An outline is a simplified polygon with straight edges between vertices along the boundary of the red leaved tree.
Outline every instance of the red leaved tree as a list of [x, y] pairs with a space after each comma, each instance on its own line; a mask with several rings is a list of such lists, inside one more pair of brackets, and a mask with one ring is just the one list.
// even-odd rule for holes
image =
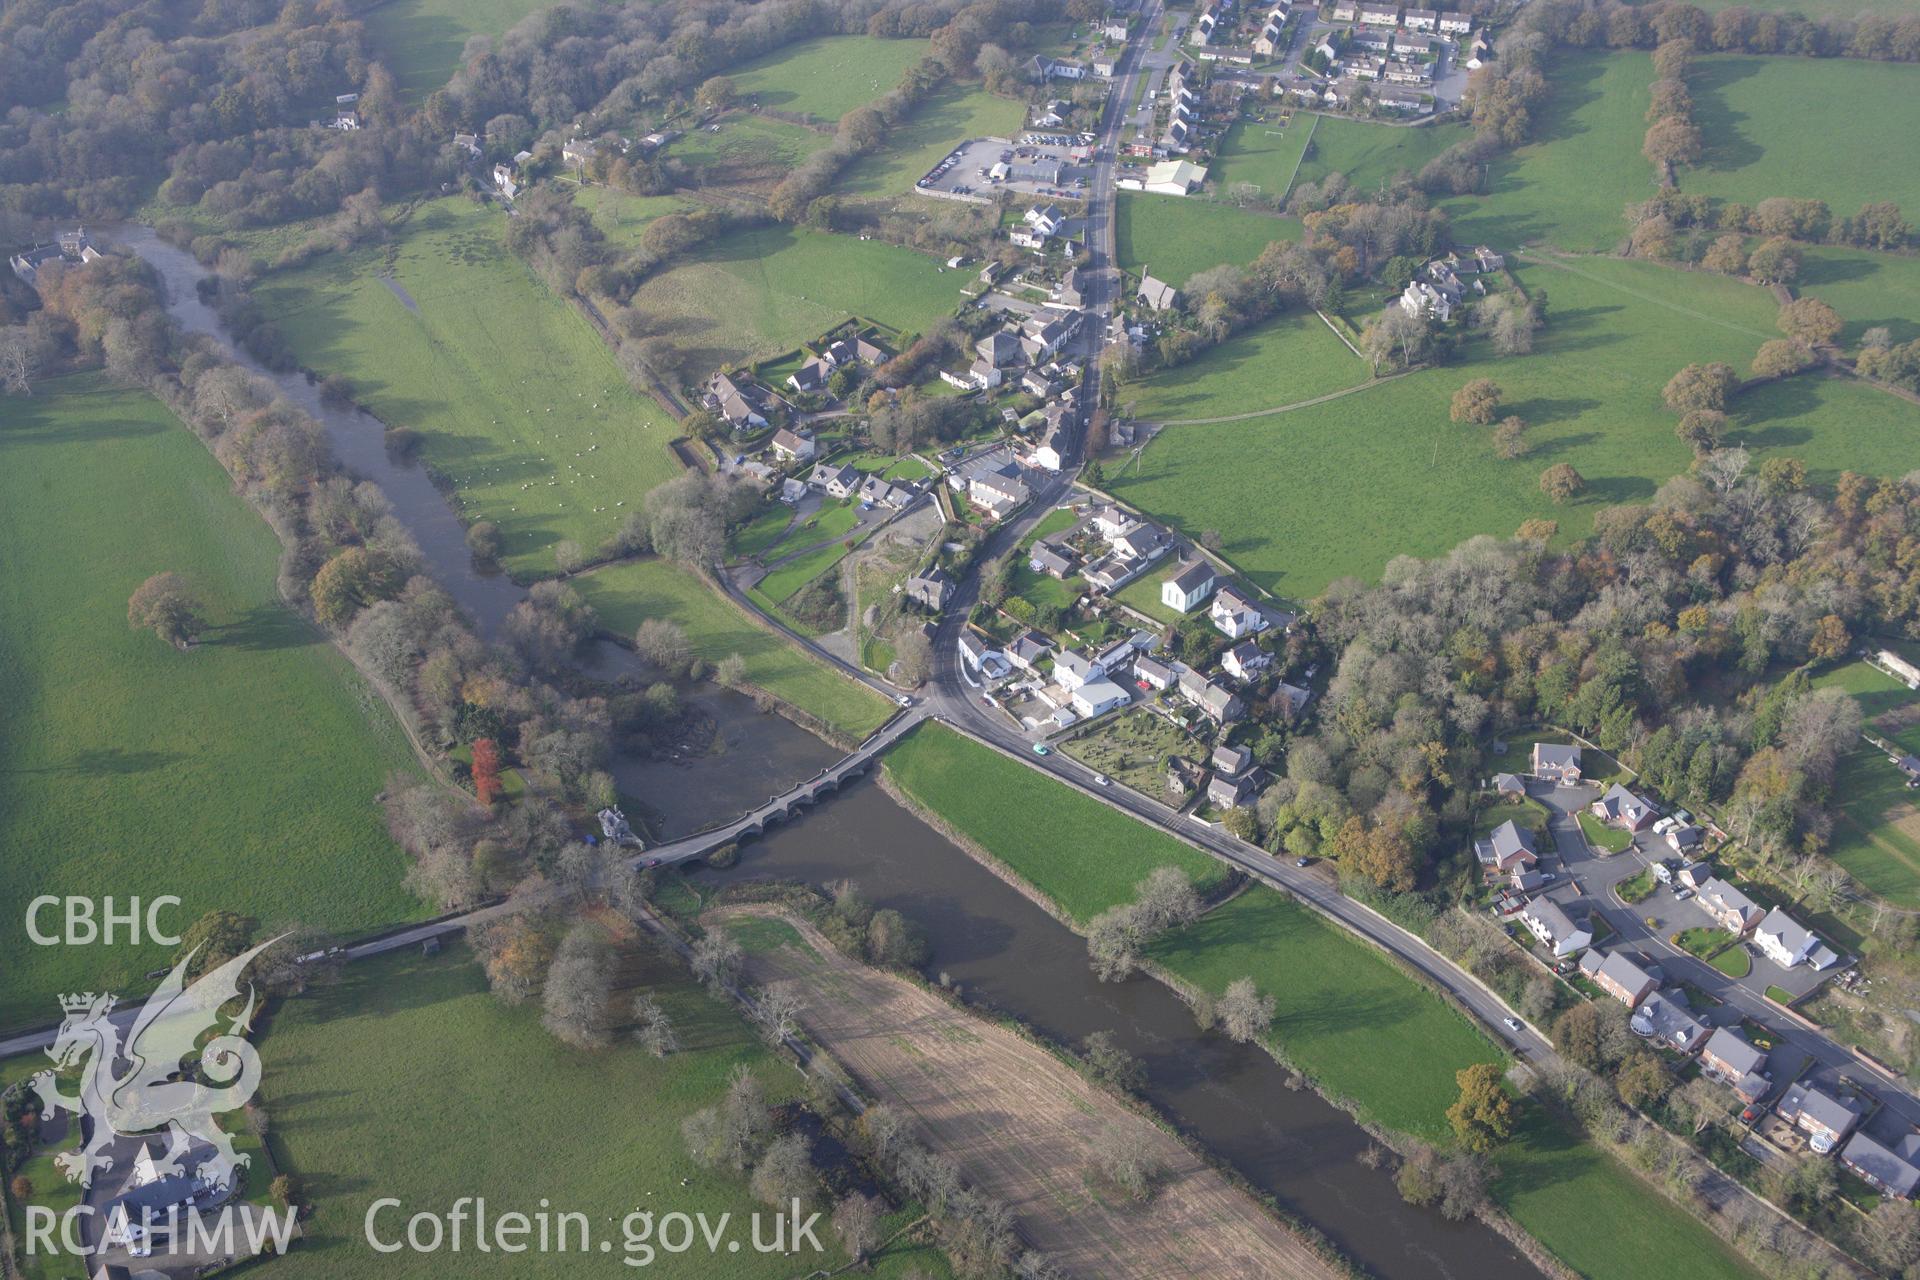
[[496, 742], [490, 738], [475, 739], [472, 745], [472, 776], [477, 799], [482, 806], [491, 806], [500, 791], [500, 758]]

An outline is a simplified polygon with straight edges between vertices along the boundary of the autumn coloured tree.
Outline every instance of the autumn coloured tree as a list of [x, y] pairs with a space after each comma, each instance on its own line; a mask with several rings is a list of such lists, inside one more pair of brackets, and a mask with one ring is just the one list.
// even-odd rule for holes
[[1491, 379], [1479, 378], [1467, 383], [1454, 393], [1450, 407], [1450, 417], [1452, 422], [1488, 425], [1494, 422], [1503, 392], [1501, 387]]
[[497, 744], [492, 738], [479, 738], [472, 743], [472, 777], [477, 800], [483, 807], [490, 807], [498, 796], [501, 788], [500, 769], [500, 756]]
[[1476, 1063], [1457, 1072], [1456, 1081], [1461, 1091], [1459, 1099], [1447, 1111], [1448, 1118], [1463, 1148], [1472, 1153], [1483, 1154], [1512, 1135], [1516, 1119], [1516, 1107], [1504, 1087], [1499, 1066], [1489, 1063]]
[[1548, 467], [1540, 475], [1540, 488], [1554, 503], [1563, 503], [1575, 497], [1586, 489], [1585, 479], [1571, 464], [1559, 463]]
[[150, 628], [161, 638], [181, 650], [187, 649], [206, 624], [199, 605], [185, 579], [178, 573], [164, 572], [150, 576], [132, 593], [128, 603], [128, 619], [130, 627], [136, 630]]

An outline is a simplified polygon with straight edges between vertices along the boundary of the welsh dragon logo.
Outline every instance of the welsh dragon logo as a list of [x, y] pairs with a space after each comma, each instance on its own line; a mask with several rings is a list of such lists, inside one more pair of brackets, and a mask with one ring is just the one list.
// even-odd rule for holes
[[[278, 938], [243, 953], [189, 984], [185, 975], [199, 947], [179, 961], [134, 1018], [123, 1046], [113, 1015], [114, 995], [88, 993], [61, 997], [65, 1017], [48, 1052], [57, 1068], [36, 1074], [29, 1082], [51, 1112], [64, 1111], [85, 1124], [86, 1146], [55, 1157], [67, 1179], [91, 1187], [97, 1174], [112, 1169], [113, 1158], [107, 1149], [114, 1139], [167, 1132], [170, 1144], [154, 1165], [160, 1176], [185, 1173], [182, 1158], [197, 1150], [214, 1152], [201, 1163], [197, 1175], [218, 1186], [231, 1185], [235, 1170], [251, 1159], [238, 1152], [213, 1117], [243, 1107], [252, 1097], [261, 1079], [258, 1052], [243, 1036], [257, 1004], [251, 984], [241, 991], [241, 977], [250, 962]], [[57, 1070], [66, 1071], [85, 1058], [76, 1096], [59, 1092]], [[220, 1009], [245, 994], [246, 1004], [221, 1033], [205, 1037], [221, 1023]]]

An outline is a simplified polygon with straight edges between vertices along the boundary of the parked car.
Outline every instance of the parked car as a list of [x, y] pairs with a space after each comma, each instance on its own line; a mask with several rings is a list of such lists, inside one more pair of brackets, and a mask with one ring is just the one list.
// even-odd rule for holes
[[1296, 858], [1294, 865], [1298, 868], [1304, 868], [1310, 865], [1311, 858], [1303, 856]]
[[1694, 896], [1694, 890], [1683, 886], [1675, 891], [1674, 897], [1676, 901], [1685, 901]]

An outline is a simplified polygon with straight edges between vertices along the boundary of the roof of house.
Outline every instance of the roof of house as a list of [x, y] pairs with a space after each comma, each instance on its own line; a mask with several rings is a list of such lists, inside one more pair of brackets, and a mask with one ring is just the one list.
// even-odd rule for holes
[[825, 463], [817, 464], [810, 475], [810, 481], [824, 485], [834, 484], [851, 487], [862, 474], [850, 464], [833, 465]]
[[1685, 1005], [1661, 992], [1654, 992], [1646, 997], [1634, 1012], [1630, 1022], [1631, 1029], [1678, 1049], [1690, 1049], [1706, 1031], [1705, 1025], [1693, 1016]]
[[1577, 746], [1543, 743], [1535, 743], [1533, 749], [1533, 758], [1536, 765], [1562, 766], [1569, 765], [1577, 768], [1581, 761], [1581, 749]]
[[796, 452], [812, 446], [815, 442], [811, 434], [803, 434], [782, 426], [772, 437], [772, 444], [777, 448]]
[[1060, 650], [1055, 657], [1055, 669], [1063, 669], [1079, 677], [1083, 680], [1093, 678], [1093, 665], [1090, 659], [1074, 650]]
[[1063, 573], [1070, 569], [1073, 563], [1073, 556], [1071, 550], [1043, 539], [1033, 544], [1029, 552], [1029, 559], [1040, 564], [1049, 569]]
[[1518, 826], [1516, 822], [1509, 820], [1499, 825], [1491, 834], [1488, 842], [1498, 862], [1505, 862], [1513, 857], [1523, 854], [1537, 858], [1537, 848], [1532, 834]]
[[1782, 1098], [1777, 1111], [1784, 1117], [1792, 1121], [1804, 1116], [1823, 1128], [1842, 1133], [1855, 1124], [1864, 1110], [1858, 1102], [1828, 1093], [1817, 1084], [1802, 1082], [1791, 1086]]
[[1536, 898], [1522, 912], [1523, 916], [1535, 922], [1557, 942], [1567, 939], [1582, 928], [1556, 903], [1547, 898]]
[[1768, 1055], [1745, 1040], [1738, 1031], [1726, 1026], [1715, 1030], [1704, 1046], [1704, 1051], [1727, 1066], [1730, 1070], [1743, 1077], [1757, 1072], [1765, 1065]]
[[1652, 804], [1616, 782], [1607, 791], [1598, 803], [1606, 812], [1609, 819], [1618, 819], [1638, 823], [1654, 811]]
[[1190, 594], [1215, 579], [1215, 573], [1211, 565], [1202, 559], [1184, 563], [1167, 581], [1171, 585], [1183, 593]]
[[1225, 660], [1229, 660], [1243, 670], [1262, 662], [1266, 656], [1253, 639], [1244, 639], [1231, 648], [1225, 656]]
[[1500, 773], [1495, 775], [1492, 781], [1495, 790], [1500, 792], [1517, 791], [1524, 792], [1524, 785], [1517, 775], [1510, 773]]
[[1250, 797], [1254, 789], [1252, 778], [1247, 776], [1225, 776], [1217, 773], [1208, 781], [1207, 794], [1210, 802], [1229, 807], [1239, 807]]
[[1029, 630], [1016, 638], [1009, 651], [1013, 656], [1028, 664], [1036, 662], [1053, 650], [1054, 646], [1047, 637], [1035, 630]]
[[[1655, 977], [1638, 963], [1635, 957], [1621, 951], [1611, 951], [1590, 970], [1596, 977], [1603, 977], [1630, 992], [1641, 993], [1657, 983]], [[1582, 961], [1582, 969], [1587, 968], [1586, 961]]]
[[1920, 1155], [1913, 1134], [1892, 1148], [1862, 1131], [1854, 1135], [1840, 1152], [1846, 1162], [1902, 1198], [1910, 1198], [1920, 1183], [1920, 1168], [1913, 1163]]
[[1246, 768], [1252, 759], [1251, 752], [1245, 748], [1230, 746], [1223, 743], [1215, 747], [1211, 757], [1212, 768], [1231, 774], [1237, 774]]
[[1171, 665], [1144, 654], [1135, 659], [1134, 674], [1141, 679], [1149, 678], [1164, 683], [1172, 681], [1175, 675], [1175, 668]]
[[1736, 911], [1746, 918], [1760, 913], [1759, 907], [1745, 894], [1730, 884], [1716, 877], [1711, 877], [1699, 886], [1698, 891], [1702, 900], [1710, 899], [1718, 905], [1719, 909]]

